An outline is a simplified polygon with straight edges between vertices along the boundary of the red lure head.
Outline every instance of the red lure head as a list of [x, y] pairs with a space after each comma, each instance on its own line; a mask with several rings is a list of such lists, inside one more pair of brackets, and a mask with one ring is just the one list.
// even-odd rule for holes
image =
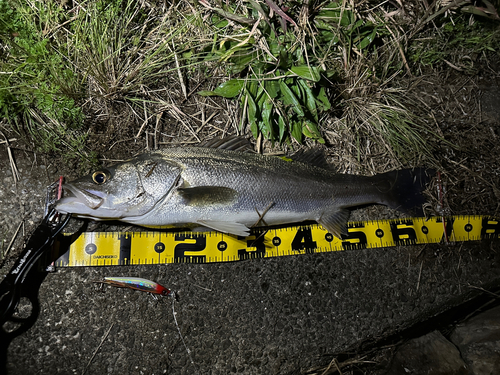
[[158, 285], [156, 289], [157, 293], [163, 295], [163, 296], [167, 296], [170, 295], [171, 291], [168, 289], [164, 287], [159, 284]]

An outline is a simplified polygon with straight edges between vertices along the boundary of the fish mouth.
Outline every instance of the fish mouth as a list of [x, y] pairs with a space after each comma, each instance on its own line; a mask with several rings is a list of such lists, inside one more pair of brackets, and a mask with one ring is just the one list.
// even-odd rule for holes
[[105, 193], [100, 192], [93, 190], [86, 190], [77, 188], [70, 184], [63, 184], [64, 198], [57, 201], [55, 209], [62, 214], [72, 214], [77, 217], [81, 217], [97, 219], [114, 219], [122, 217], [122, 213], [112, 209], [101, 207], [105, 200]]
[[65, 198], [61, 199], [60, 202], [64, 200], [66, 204], [70, 201], [82, 203], [88, 207], [92, 209], [96, 209], [100, 207], [104, 202], [105, 194], [101, 192], [93, 190], [89, 190], [79, 189], [70, 184], [64, 184], [63, 189]]

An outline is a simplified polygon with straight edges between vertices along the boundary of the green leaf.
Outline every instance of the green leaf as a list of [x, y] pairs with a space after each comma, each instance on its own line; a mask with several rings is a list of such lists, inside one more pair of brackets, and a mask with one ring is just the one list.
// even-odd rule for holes
[[300, 77], [304, 79], [314, 81], [314, 82], [318, 82], [321, 78], [320, 73], [318, 68], [306, 65], [303, 65], [299, 66], [293, 66], [291, 69], [292, 72], [296, 74]]
[[253, 138], [258, 138], [259, 132], [260, 132], [258, 127], [257, 122], [252, 122], [254, 123], [251, 123], [250, 127], [252, 134], [255, 137]]
[[220, 21], [215, 24], [214, 26], [219, 29], [226, 27], [229, 23], [229, 21], [225, 19], [224, 19]]
[[282, 94], [283, 102], [287, 105], [291, 105], [293, 110], [299, 115], [299, 116], [304, 117], [304, 113], [302, 109], [301, 105], [295, 94], [292, 91], [286, 84], [285, 82], [280, 80], [280, 89]]
[[360, 28], [359, 27], [363, 25], [364, 21], [360, 19], [361, 20], [356, 21], [353, 25], [352, 24], [350, 29], [351, 31], [352, 32], [356, 30]]
[[255, 58], [255, 54], [253, 53], [246, 53], [246, 52], [242, 54], [236, 54], [231, 57], [231, 66], [229, 66], [229, 70], [231, 74], [236, 74], [247, 68]]
[[361, 41], [358, 46], [359, 49], [363, 49], [370, 45], [373, 41], [376, 35], [377, 31], [377, 29], [374, 29], [371, 34], [366, 37], [363, 39]]
[[262, 82], [259, 82], [258, 84], [258, 88], [257, 93], [255, 97], [255, 101], [257, 105], [258, 109], [262, 107], [267, 95], [266, 94], [264, 88], [264, 86]]
[[322, 7], [322, 10], [317, 14], [319, 15], [315, 18], [319, 18], [327, 22], [338, 25], [340, 23], [341, 26], [346, 26], [350, 25], [353, 21], [353, 12], [347, 9], [342, 9], [342, 5], [337, 2], [332, 2], [327, 5]]
[[273, 105], [272, 101], [268, 98], [264, 102], [262, 108], [262, 118], [264, 127], [263, 130], [265, 131], [265, 135], [270, 139], [274, 139], [274, 131], [272, 122], [271, 115], [273, 109]]
[[291, 123], [291, 133], [294, 138], [300, 143], [302, 142], [302, 125], [300, 121], [292, 120]]
[[274, 43], [269, 43], [269, 50], [273, 56], [278, 57], [280, 53], [282, 48], [280, 44], [276, 42], [272, 42]]
[[319, 92], [317, 96], [316, 95], [317, 104], [320, 108], [321, 110], [325, 111], [330, 109], [331, 108], [331, 104], [327, 97], [325, 88], [323, 87], [321, 87]]
[[248, 105], [247, 111], [248, 121], [251, 126], [256, 125], [259, 116], [257, 107], [255, 102], [251, 95], [248, 92], [247, 95], [248, 100], [247, 107]]
[[302, 108], [303, 104], [303, 100], [304, 94], [300, 87], [298, 86], [297, 82], [298, 81], [294, 79], [293, 82], [293, 84], [289, 85], [289, 86], [292, 91], [296, 96]]
[[291, 63], [292, 57], [287, 51], [284, 47], [280, 52], [279, 56], [278, 69], [287, 70], [288, 70], [289, 67]]
[[249, 81], [246, 86], [246, 88], [247, 92], [251, 94], [253, 98], [257, 96], [257, 91], [259, 86], [257, 81], [253, 80], [254, 81]]
[[219, 85], [215, 90], [211, 91], [202, 91], [198, 92], [199, 95], [204, 96], [221, 96], [227, 98], [233, 98], [237, 96], [245, 86], [245, 81], [235, 79], [231, 79]]
[[317, 123], [318, 119], [318, 113], [316, 105], [316, 100], [313, 93], [311, 89], [304, 80], [298, 80], [299, 84], [305, 93], [305, 98], [306, 106], [310, 114], [314, 119]]
[[264, 82], [264, 86], [266, 90], [270, 97], [274, 99], [275, 98], [278, 96], [280, 88], [279, 82], [274, 80], [269, 80], [271, 81], [266, 81]]
[[279, 112], [278, 117], [279, 136], [279, 142], [283, 141], [286, 130], [287, 129], [286, 124], [282, 115]]
[[306, 120], [302, 128], [302, 132], [304, 135], [317, 141], [320, 143], [325, 143], [324, 139], [322, 137], [316, 124], [311, 121], [307, 120]]
[[255, 1], [251, 0], [248, 1], [251, 7], [267, 21], [269, 19], [268, 16], [259, 3]]
[[247, 91], [246, 94], [247, 100], [248, 98], [247, 105], [247, 115], [248, 123], [250, 124], [250, 128], [252, 133], [255, 138], [257, 138], [260, 131], [258, 125], [260, 114], [258, 113], [258, 109], [254, 100], [251, 94]]

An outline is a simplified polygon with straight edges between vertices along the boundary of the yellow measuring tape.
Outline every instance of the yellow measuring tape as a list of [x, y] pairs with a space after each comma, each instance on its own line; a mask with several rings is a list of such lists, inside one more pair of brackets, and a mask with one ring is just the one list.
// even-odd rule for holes
[[158, 231], [136, 232], [84, 232], [73, 243], [63, 244], [68, 241], [57, 242], [59, 254], [65, 252], [55, 263], [58, 267], [185, 263], [227, 262], [257, 258], [266, 258], [311, 253], [327, 252], [418, 244], [470, 241], [485, 239], [495, 239], [500, 237], [500, 220], [487, 216], [451, 216], [444, 219], [440, 217], [424, 218], [411, 218], [354, 222], [348, 223], [348, 235], [340, 239], [334, 236], [318, 224], [303, 225], [288, 227], [258, 229], [247, 238], [215, 232], [163, 232]]

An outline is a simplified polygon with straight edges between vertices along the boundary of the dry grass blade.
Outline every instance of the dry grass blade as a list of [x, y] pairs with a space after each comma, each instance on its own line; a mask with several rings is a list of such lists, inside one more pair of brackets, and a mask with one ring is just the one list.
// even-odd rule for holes
[[[435, 1], [430, 5], [426, 7], [424, 15], [415, 25], [409, 34], [410, 39], [414, 37], [418, 32], [420, 32], [425, 25], [431, 22], [439, 16], [446, 13], [449, 9], [457, 8], [472, 2], [469, 0], [462, 1], [454, 0], [450, 0], [448, 3]], [[436, 10], [436, 9], [441, 6], [440, 10]], [[434, 9], [435, 13], [431, 14]]]
[[110, 327], [104, 335], [100, 343], [96, 349], [93, 354], [83, 371], [82, 370], [82, 375], [84, 375], [87, 371], [90, 365], [98, 352], [102, 346], [104, 342], [108, 336], [115, 323], [112, 323]]
[[18, 140], [17, 138], [11, 138], [6, 140], [0, 141], [0, 144], [7, 144], [7, 145]]
[[305, 375], [330, 375], [337, 374], [341, 375], [343, 374], [342, 370], [354, 366], [364, 365], [371, 364], [377, 364], [373, 361], [365, 360], [366, 357], [353, 358], [340, 362], [339, 362], [335, 356], [327, 366], [311, 369], [305, 372]]
[[289, 22], [295, 26], [297, 26], [297, 25], [294, 20], [290, 17], [275, 3], [271, 0], [265, 0], [269, 7], [285, 20]]
[[[173, 52], [177, 69], [179, 80], [182, 90], [184, 97], [187, 101], [187, 97], [188, 99], [186, 84], [185, 86], [184, 80], [179, 61], [177, 52], [175, 52], [175, 50], [171, 52]], [[173, 47], [175, 48], [175, 44]], [[172, 43], [173, 45], [173, 40]]]
[[[341, 143], [336, 147], [343, 153], [340, 157], [344, 160], [353, 160], [351, 166], [348, 170], [366, 173], [378, 173], [387, 168], [399, 168], [405, 164], [418, 164], [425, 160], [432, 160], [433, 143], [427, 141], [424, 135], [430, 131], [426, 124], [414, 115], [410, 108], [415, 108], [415, 104], [404, 96], [404, 89], [394, 88], [393, 76], [381, 84], [375, 85], [369, 67], [360, 57], [349, 73], [347, 82], [342, 86], [343, 90], [340, 95], [343, 112], [341, 117], [328, 124], [330, 142]], [[350, 159], [348, 155], [355, 155], [355, 160]], [[364, 170], [359, 170], [361, 165]]]
[[24, 220], [22, 220], [16, 230], [4, 252], [2, 248], [2, 253], [0, 257], [0, 268], [2, 267], [11, 248], [21, 228], [24, 224]]
[[10, 140], [2, 133], [4, 132], [0, 132], [4, 138], [4, 141], [1, 143], [5, 143], [6, 145], [9, 161], [14, 182], [15, 186], [19, 180], [19, 174], [12, 151], [10, 145]]

